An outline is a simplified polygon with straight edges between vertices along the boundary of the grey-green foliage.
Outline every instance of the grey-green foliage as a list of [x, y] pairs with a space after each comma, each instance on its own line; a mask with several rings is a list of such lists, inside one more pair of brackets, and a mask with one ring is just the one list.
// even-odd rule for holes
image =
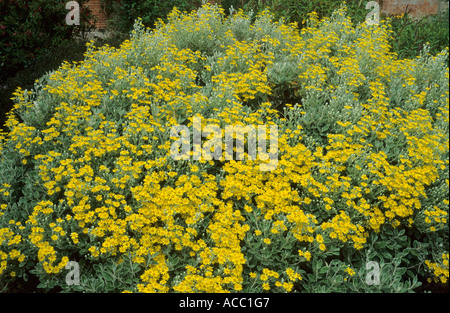
[[[376, 293], [398, 293], [413, 292], [422, 285], [417, 274], [425, 271], [423, 266], [429, 244], [416, 242], [411, 244], [409, 237], [405, 234], [405, 230], [389, 229], [379, 235], [373, 234], [369, 238], [367, 247], [361, 251], [353, 254], [346, 253], [341, 257], [328, 260], [318, 259], [313, 260], [311, 268], [312, 272], [307, 274], [302, 285], [305, 292], [316, 292], [331, 293], [335, 292]], [[345, 271], [349, 267], [355, 272], [352, 276]], [[377, 264], [378, 268], [370, 265], [369, 261]], [[374, 278], [378, 273], [379, 281]]]
[[73, 292], [96, 293], [113, 293], [122, 292], [125, 290], [135, 292], [136, 284], [138, 283], [141, 272], [138, 264], [132, 262], [132, 258], [125, 256], [120, 264], [113, 261], [104, 260], [100, 263], [92, 265], [93, 269], [85, 268], [88, 264], [81, 260], [79, 265], [80, 279], [79, 285], [74, 284], [69, 286], [67, 283], [59, 283], [63, 288], [62, 292]]

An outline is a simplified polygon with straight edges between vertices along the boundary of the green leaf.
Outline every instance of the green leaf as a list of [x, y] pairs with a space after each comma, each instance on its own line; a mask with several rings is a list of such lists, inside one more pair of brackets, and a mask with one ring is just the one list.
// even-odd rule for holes
[[309, 284], [310, 283], [315, 281], [315, 275], [313, 274], [307, 274]]
[[380, 241], [382, 242], [376, 242], [376, 244], [375, 244], [377, 249], [382, 249], [389, 243], [385, 241]]
[[385, 258], [390, 259], [392, 258], [392, 256], [389, 252], [385, 251], [383, 252], [382, 253], [382, 254]]
[[99, 264], [94, 264], [93, 267], [94, 271], [98, 273], [101, 273], [103, 270], [102, 266]]
[[403, 268], [397, 268], [397, 270], [396, 274], [397, 274], [401, 276], [402, 276], [406, 273], [407, 269], [406, 267], [401, 267]]
[[108, 271], [104, 271], [102, 274], [102, 275], [106, 282], [110, 282], [115, 281], [115, 277], [112, 273]]
[[322, 259], [319, 259], [315, 262], [314, 267], [317, 268], [321, 268], [323, 263]]
[[410, 277], [412, 278], [416, 278], [416, 274], [412, 271], [411, 270], [407, 270], [406, 274]]
[[127, 276], [129, 275], [131, 271], [130, 267], [126, 266], [122, 266], [124, 267], [121, 267], [120, 271], [120, 275], [123, 276]]
[[105, 283], [102, 279], [98, 279], [94, 281], [94, 287], [97, 292], [100, 292], [104, 290], [105, 288]]

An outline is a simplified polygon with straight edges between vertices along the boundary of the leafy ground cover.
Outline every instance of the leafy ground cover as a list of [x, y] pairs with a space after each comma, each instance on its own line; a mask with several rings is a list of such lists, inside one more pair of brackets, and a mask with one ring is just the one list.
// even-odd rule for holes
[[[420, 284], [434, 282], [440, 286], [448, 286], [448, 158], [448, 48], [433, 56], [426, 45], [415, 59], [399, 59], [389, 46], [390, 27], [384, 20], [380, 25], [352, 24], [343, 5], [328, 18], [319, 19], [316, 13], [310, 13], [306, 26], [299, 30], [298, 26], [275, 21], [268, 10], [253, 16], [237, 11], [227, 17], [219, 6], [206, 5], [188, 14], [174, 9], [166, 22], [160, 21], [154, 29], [146, 29], [137, 21], [130, 37], [118, 48], [88, 46], [84, 61], [68, 63], [38, 79], [32, 90], [18, 89], [0, 145], [0, 287], [5, 291], [27, 285], [42, 291], [141, 292], [391, 292], [429, 291]], [[170, 154], [175, 138], [171, 127], [181, 125], [194, 132], [194, 118], [200, 118], [202, 128], [213, 123], [223, 131], [227, 125], [277, 126], [277, 158], [272, 170], [261, 171], [260, 165], [268, 162], [263, 153], [251, 161], [248, 150], [243, 160], [211, 159], [196, 160], [192, 150], [188, 160], [174, 160]], [[68, 261], [79, 263], [80, 285], [66, 284]], [[379, 276], [368, 270], [367, 264], [378, 264]]]

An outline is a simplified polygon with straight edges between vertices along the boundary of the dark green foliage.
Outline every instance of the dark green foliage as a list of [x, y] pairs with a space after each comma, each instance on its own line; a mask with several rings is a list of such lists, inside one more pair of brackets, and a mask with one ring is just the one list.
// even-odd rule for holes
[[91, 18], [90, 11], [82, 6], [87, 0], [77, 1], [80, 5], [80, 26], [76, 26], [66, 25], [65, 18], [69, 12], [65, 7], [67, 1], [53, 0], [36, 0], [32, 1], [22, 0], [2, 0], [0, 6], [0, 81], [17, 73], [17, 71], [25, 69], [35, 62], [37, 57], [49, 52], [50, 49], [58, 45], [64, 40], [70, 39], [75, 32], [88, 27], [88, 22]]
[[102, 6], [109, 17], [110, 27], [116, 31], [128, 33], [132, 27], [136, 18], [140, 17], [144, 25], [148, 27], [153, 27], [155, 22], [160, 18], [165, 18], [172, 10], [174, 6], [183, 11], [190, 11], [195, 8], [200, 4], [200, 1], [174, 0], [158, 1], [160, 0], [130, 0], [126, 1], [102, 0]]
[[430, 54], [434, 55], [440, 52], [449, 45], [449, 19], [448, 14], [442, 14], [434, 16], [431, 16], [418, 20], [411, 19], [407, 14], [400, 16], [394, 16], [391, 21], [392, 30], [393, 32], [391, 42], [393, 51], [397, 53], [400, 59], [407, 58], [415, 58], [419, 53], [427, 42], [430, 44]]

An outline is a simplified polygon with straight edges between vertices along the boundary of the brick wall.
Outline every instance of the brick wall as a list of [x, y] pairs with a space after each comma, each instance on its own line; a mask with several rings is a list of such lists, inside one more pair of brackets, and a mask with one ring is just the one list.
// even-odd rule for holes
[[105, 12], [103, 10], [101, 6], [101, 0], [92, 0], [87, 3], [87, 5], [90, 9], [97, 20], [95, 25], [97, 29], [103, 29], [107, 27], [107, 16]]
[[441, 0], [379, 0], [382, 12], [388, 15], [392, 15], [405, 13], [405, 10], [408, 10], [410, 16], [414, 18], [421, 18], [430, 15], [435, 15], [448, 9], [448, 2]]

